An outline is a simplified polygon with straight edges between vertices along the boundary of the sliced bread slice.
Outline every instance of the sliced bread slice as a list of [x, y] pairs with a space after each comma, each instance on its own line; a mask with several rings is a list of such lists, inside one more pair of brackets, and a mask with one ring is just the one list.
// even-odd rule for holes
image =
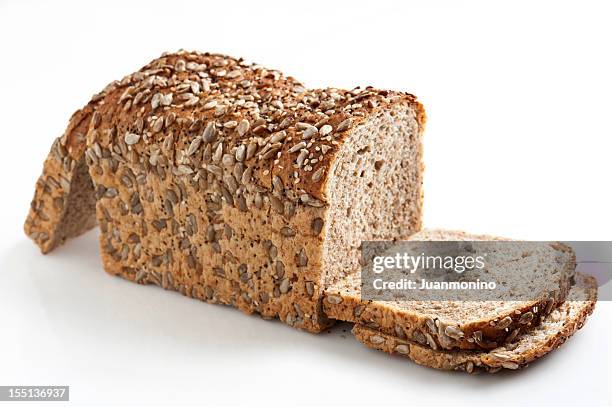
[[[575, 254], [570, 247], [556, 243], [540, 243], [511, 241], [496, 253], [497, 258], [486, 271], [488, 278], [493, 277], [499, 284], [514, 286], [516, 291], [525, 291], [520, 301], [485, 298], [476, 300], [471, 293], [464, 299], [439, 301], [434, 298], [420, 297], [418, 292], [409, 300], [396, 301], [362, 300], [361, 283], [361, 274], [358, 270], [327, 288], [323, 304], [326, 315], [334, 319], [359, 323], [380, 332], [406, 340], [411, 340], [434, 349], [493, 349], [539, 324], [540, 320], [565, 300], [576, 267]], [[419, 232], [409, 239], [419, 241], [474, 241], [505, 240], [496, 237], [468, 234], [463, 232], [433, 230]]]
[[559, 347], [585, 323], [586, 319], [593, 311], [597, 298], [597, 281], [592, 277], [577, 272], [576, 283], [570, 290], [567, 300], [542, 320], [541, 324], [530, 331], [520, 336], [513, 342], [489, 351], [450, 351], [434, 350], [426, 346], [388, 335], [359, 324], [355, 325], [352, 331], [358, 340], [369, 347], [389, 353], [402, 355], [421, 365], [444, 370], [458, 370], [470, 373], [481, 370], [493, 373], [503, 369], [515, 370], [526, 367], [532, 362], [540, 358]]

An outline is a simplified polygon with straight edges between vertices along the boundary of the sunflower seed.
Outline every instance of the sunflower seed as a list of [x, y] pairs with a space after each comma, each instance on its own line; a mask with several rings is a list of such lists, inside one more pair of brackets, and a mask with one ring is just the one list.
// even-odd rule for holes
[[449, 337], [456, 340], [460, 339], [464, 337], [464, 332], [460, 329], [456, 327], [450, 325], [445, 328], [444, 333]]
[[247, 147], [246, 160], [248, 160], [254, 157], [255, 154], [257, 149], [257, 144], [255, 143], [250, 143]]
[[217, 101], [215, 100], [211, 100], [213, 101], [210, 101], [205, 104], [204, 104], [203, 108], [206, 110], [212, 109], [216, 107], [217, 105]]
[[212, 158], [213, 162], [218, 163], [220, 162], [223, 154], [223, 143], [219, 143], [213, 154]]
[[235, 155], [229, 154], [225, 153], [227, 154], [223, 154], [222, 159], [223, 160], [221, 160], [224, 167], [233, 167], [233, 166], [235, 163]]
[[385, 340], [382, 336], [376, 335], [372, 335], [369, 339], [371, 343], [377, 345], [381, 344], [385, 342]]
[[337, 295], [327, 295], [326, 298], [328, 302], [332, 304], [337, 304], [335, 305], [342, 303], [343, 299], [343, 298]]
[[244, 160], [246, 156], [246, 145], [242, 144], [236, 149], [235, 156], [236, 160], [240, 162], [244, 161]]
[[333, 131], [333, 129], [331, 125], [325, 124], [327, 125], [323, 125], [319, 130], [319, 134], [322, 136], [325, 136], [329, 134]]
[[310, 138], [319, 132], [319, 131], [315, 126], [311, 126], [307, 128], [306, 128], [302, 134], [302, 138], [304, 139], [308, 139]]
[[409, 353], [409, 346], [404, 344], [399, 344], [401, 345], [397, 345], [394, 349], [396, 352], [401, 354], [408, 355]]
[[193, 155], [197, 150], [200, 146], [203, 138], [197, 137], [191, 143], [189, 147], [186, 152], [186, 155], [189, 156]]
[[518, 335], [520, 331], [520, 328], [515, 328], [506, 338], [506, 342], [512, 342]]
[[281, 282], [279, 289], [282, 294], [286, 294], [289, 291], [290, 287], [290, 281], [288, 278], [284, 278]]
[[284, 186], [282, 181], [280, 177], [278, 176], [274, 176], [272, 180], [273, 188], [276, 192], [282, 193], [283, 189], [284, 191]]
[[518, 369], [519, 367], [518, 363], [514, 362], [504, 362], [503, 361], [502, 366], [507, 369], [514, 370]]
[[360, 317], [363, 312], [365, 308], [365, 306], [363, 305], [356, 305], [353, 311], [353, 315], [356, 317]]
[[272, 147], [266, 152], [259, 157], [260, 160], [267, 160], [274, 157], [278, 152], [280, 149], [280, 147]]
[[294, 153], [305, 147], [306, 147], [306, 143], [303, 141], [301, 142], [300, 142], [291, 147], [288, 151], [290, 153]]
[[287, 135], [286, 131], [282, 130], [273, 134], [269, 141], [271, 144], [277, 143], [285, 139]]
[[190, 167], [182, 164], [178, 166], [177, 169], [178, 174], [183, 175], [188, 175], [193, 173], [193, 169]]
[[401, 339], [405, 339], [406, 337], [405, 331], [404, 330], [401, 326], [396, 324], [394, 328], [395, 336], [396, 336]]
[[298, 267], [303, 267], [307, 266], [308, 262], [308, 258], [306, 255], [305, 249], [303, 248], [302, 248], [297, 256], [297, 263]]
[[153, 132], [157, 133], [157, 132], [161, 131], [164, 125], [164, 120], [161, 116], [154, 121], [153, 128]]
[[147, 273], [146, 271], [141, 269], [141, 270], [138, 271], [135, 277], [135, 282], [137, 282], [137, 283], [144, 279], [147, 275]]
[[428, 333], [425, 333], [425, 337], [429, 346], [434, 350], [438, 350], [438, 346], [434, 339], [432, 335]]
[[95, 111], [92, 116], [91, 122], [92, 128], [92, 129], [96, 129], [99, 125], [101, 121], [101, 116], [99, 112], [97, 111]]
[[278, 198], [274, 196], [270, 196], [270, 203], [273, 208], [274, 209], [280, 214], [282, 214], [284, 211], [284, 206], [282, 203]]
[[284, 275], [285, 271], [285, 267], [283, 262], [279, 260], [277, 260], [275, 266], [276, 272], [276, 276], [278, 279], [282, 279]]
[[127, 145], [133, 145], [138, 143], [140, 139], [140, 135], [133, 133], [127, 132], [125, 135], [124, 140]]
[[511, 356], [509, 355], [497, 352], [492, 352], [488, 355], [495, 360], [500, 361], [507, 361], [511, 359]]
[[292, 228], [286, 226], [282, 228], [281, 229], [280, 231], [282, 236], [289, 237], [293, 237], [297, 234], [296, 233]]
[[323, 226], [323, 220], [320, 218], [315, 218], [312, 222], [311, 228], [315, 236], [320, 234], [322, 230]]
[[173, 124], [176, 119], [176, 114], [173, 112], [172, 112], [166, 116], [165, 119], [165, 126], [168, 127]]
[[308, 150], [304, 149], [300, 151], [300, 153], [297, 158], [296, 161], [298, 167], [302, 167], [303, 164], [309, 153]]
[[496, 328], [500, 330], [504, 330], [505, 329], [511, 325], [513, 321], [511, 317], [510, 316], [506, 316], [496, 324]]
[[160, 100], [160, 104], [164, 106], [169, 106], [172, 102], [173, 98], [173, 94], [171, 93], [167, 93], [169, 94], [163, 95], [161, 96]]
[[313, 173], [311, 178], [313, 182], [317, 182], [320, 181], [324, 173], [325, 169], [324, 167], [320, 167], [317, 171]]
[[526, 325], [524, 324], [529, 324], [534, 318], [534, 314], [531, 312], [526, 312], [520, 317], [519, 322], [521, 324]]
[[344, 131], [350, 128], [352, 124], [352, 120], [349, 118], [340, 123], [337, 128], [337, 131], [340, 132]]
[[425, 321], [427, 327], [429, 331], [430, 332], [434, 334], [437, 333], [437, 328], [435, 322], [432, 318], [427, 318]]
[[238, 122], [233, 120], [226, 122], [223, 125], [223, 127], [229, 129], [233, 129], [237, 127], [238, 126]]
[[220, 178], [223, 176], [223, 172], [222, 168], [216, 165], [212, 164], [208, 164], [207, 166], [206, 164], [206, 170], [211, 173]]
[[216, 133], [215, 123], [211, 121], [206, 126], [204, 131], [202, 135], [202, 138], [205, 143], [210, 143], [215, 139]]
[[238, 133], [240, 137], [242, 137], [249, 131], [250, 125], [249, 121], [245, 119], [242, 119], [236, 128], [236, 132]]
[[[252, 175], [252, 167], [248, 167], [242, 174], [241, 179], [241, 183], [245, 185], [249, 183]], [[261, 196], [259, 194], [255, 197], [257, 197], [261, 198]], [[261, 205], [260, 204], [258, 208], [260, 209]]]
[[270, 260], [274, 260], [277, 256], [278, 254], [278, 250], [276, 246], [272, 244], [271, 244], [268, 250], [268, 253]]

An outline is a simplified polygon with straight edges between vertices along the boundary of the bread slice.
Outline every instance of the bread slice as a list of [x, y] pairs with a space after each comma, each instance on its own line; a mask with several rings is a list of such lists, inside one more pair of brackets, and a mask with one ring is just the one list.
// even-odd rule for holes
[[[473, 291], [467, 294], [465, 300], [451, 300], [438, 301], [435, 297], [429, 298], [419, 291], [413, 293], [414, 299], [401, 301], [363, 300], [361, 293], [361, 274], [359, 270], [327, 288], [323, 303], [324, 311], [330, 318], [358, 323], [389, 335], [418, 342], [433, 349], [492, 349], [539, 324], [540, 320], [565, 300], [576, 265], [575, 254], [568, 246], [556, 243], [512, 242], [504, 243], [503, 250], [499, 250], [486, 261], [490, 264], [482, 280], [493, 278], [499, 285], [504, 284], [523, 294], [520, 300], [491, 300], [487, 297], [475, 298]], [[469, 234], [454, 231], [428, 230], [412, 235], [409, 240], [426, 241], [503, 240], [496, 237]], [[491, 251], [497, 247], [491, 242]], [[489, 243], [482, 241], [481, 246]]]
[[502, 369], [514, 370], [526, 367], [532, 362], [540, 358], [559, 347], [585, 323], [586, 319], [593, 311], [597, 298], [597, 281], [592, 277], [577, 272], [576, 283], [570, 290], [567, 300], [543, 319], [540, 325], [535, 327], [530, 331], [521, 335], [508, 344], [489, 351], [454, 351], [434, 350], [426, 346], [377, 331], [357, 323], [352, 331], [356, 338], [366, 346], [386, 352], [407, 357], [421, 365], [444, 370], [458, 370], [470, 373], [482, 370], [490, 372], [496, 372]]
[[30, 210], [24, 226], [25, 233], [37, 243], [43, 253], [48, 253], [67, 239], [82, 234], [96, 225], [94, 187], [88, 172], [88, 167], [85, 161], [85, 137], [96, 106], [99, 101], [99, 97], [94, 97], [91, 102], [73, 114], [63, 135], [55, 140], [43, 168], [43, 173], [39, 178], [36, 185], [35, 195], [31, 202]]
[[[181, 51], [159, 57], [137, 71], [110, 85], [79, 113], [79, 131], [71, 131], [73, 122], [51, 152], [37, 187], [25, 228], [43, 252], [92, 226], [94, 201], [105, 271], [141, 284], [155, 284], [204, 301], [233, 305], [247, 313], [257, 312], [265, 318], [279, 318], [291, 326], [318, 333], [331, 323], [321, 308], [323, 290], [330, 281], [336, 281], [358, 266], [360, 241], [403, 239], [421, 228], [422, 186], [422, 137], [425, 121], [424, 109], [412, 94], [368, 88], [342, 89], [308, 89], [292, 77], [243, 60], [217, 54]], [[85, 168], [83, 182], [76, 182], [74, 162]], [[67, 161], [59, 182], [56, 166]]]

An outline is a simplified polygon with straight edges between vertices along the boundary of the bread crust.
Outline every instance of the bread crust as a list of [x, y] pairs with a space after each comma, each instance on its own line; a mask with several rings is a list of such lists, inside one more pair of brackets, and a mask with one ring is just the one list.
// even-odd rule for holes
[[519, 336], [515, 342], [506, 345], [489, 351], [477, 351], [459, 350], [453, 351], [435, 350], [417, 343], [401, 339], [356, 323], [352, 331], [356, 338], [366, 346], [392, 354], [396, 354], [409, 358], [417, 364], [437, 369], [465, 371], [469, 373], [483, 371], [494, 373], [503, 369], [515, 370], [525, 368], [532, 362], [544, 356], [559, 347], [579, 329], [583, 326], [588, 316], [593, 312], [597, 299], [597, 281], [592, 277], [577, 272], [576, 279], [576, 284], [572, 289], [568, 300], [555, 309], [553, 313], [544, 319], [541, 327], [537, 327]]

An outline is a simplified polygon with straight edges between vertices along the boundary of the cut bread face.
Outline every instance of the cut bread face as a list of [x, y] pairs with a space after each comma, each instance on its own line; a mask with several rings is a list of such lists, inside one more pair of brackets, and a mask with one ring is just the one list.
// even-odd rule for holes
[[540, 358], [559, 347], [585, 323], [586, 319], [593, 311], [597, 298], [597, 281], [592, 277], [577, 273], [576, 278], [576, 283], [570, 290], [567, 300], [543, 319], [540, 325], [533, 327], [530, 331], [519, 336], [513, 341], [489, 351], [478, 351], [458, 350], [454, 351], [434, 350], [427, 346], [383, 333], [359, 324], [355, 325], [352, 332], [359, 341], [369, 347], [389, 353], [407, 357], [418, 364], [436, 369], [464, 371], [470, 373], [480, 371], [496, 372], [505, 369], [515, 370], [526, 367], [532, 362]]
[[[347, 271], [360, 269], [361, 252], [360, 248], [363, 241], [376, 240], [403, 240], [421, 229], [422, 207], [422, 143], [418, 120], [412, 109], [402, 106], [380, 112], [350, 134], [343, 144], [333, 165], [327, 186], [326, 195], [333, 198], [333, 204], [329, 207], [323, 233], [323, 268], [325, 272], [323, 285], [328, 286], [347, 276]], [[403, 191], [400, 193], [390, 193], [390, 191]]]
[[[487, 278], [493, 278], [499, 285], [513, 287], [514, 292], [524, 291], [524, 301], [490, 298], [475, 298], [471, 292], [463, 299], [441, 301], [424, 296], [421, 292], [414, 292], [414, 298], [387, 301], [362, 299], [361, 271], [356, 271], [327, 288], [323, 304], [326, 315], [332, 319], [354, 322], [395, 337], [416, 342], [433, 349], [492, 349], [515, 338], [535, 326], [566, 298], [576, 267], [575, 255], [572, 249], [562, 244], [509, 241], [488, 259]], [[490, 241], [509, 240], [496, 237], [468, 234], [463, 232], [436, 230], [426, 230], [411, 236], [409, 240], [420, 241], [480, 241], [486, 245]]]

